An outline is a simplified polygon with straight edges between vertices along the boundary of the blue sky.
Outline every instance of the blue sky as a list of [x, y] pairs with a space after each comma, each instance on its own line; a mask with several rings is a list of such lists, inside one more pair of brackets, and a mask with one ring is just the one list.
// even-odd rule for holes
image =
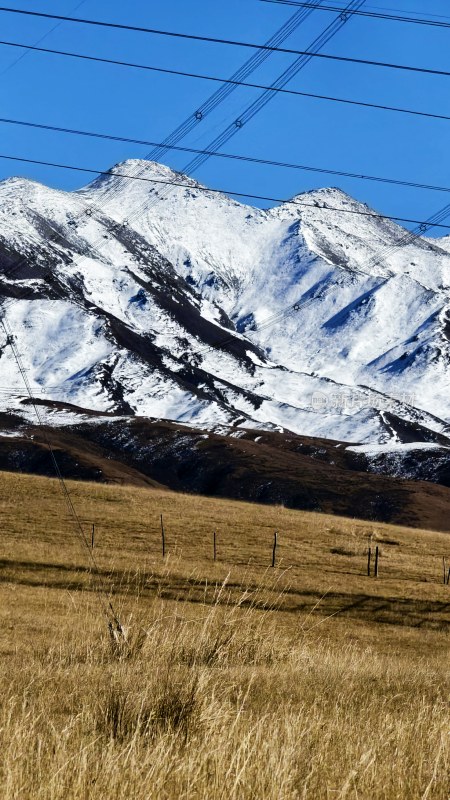
[[[450, 186], [448, 150], [450, 122], [417, 118], [297, 97], [278, 96], [224, 148], [229, 152], [328, 168]], [[13, 64], [22, 51], [0, 45], [0, 116], [139, 138], [161, 141], [217, 88], [217, 84], [34, 53]], [[294, 12], [293, 8], [252, 0], [229, 0], [225, 3], [212, 3], [208, 0], [168, 0], [161, 2], [138, 0], [125, 4], [117, 0], [86, 0], [76, 13], [80, 16], [263, 43]], [[285, 198], [319, 186], [336, 185], [385, 214], [425, 219], [450, 200], [449, 194], [385, 185], [211, 158], [194, 177], [213, 187]], [[250, 56], [250, 50], [132, 33], [110, 31], [64, 23], [45, 40], [44, 46], [227, 77]], [[289, 84], [289, 88], [411, 108], [450, 115], [450, 78], [414, 74], [315, 59]], [[355, 18], [325, 47], [325, 52], [450, 70], [450, 30]], [[149, 147], [34, 131], [0, 123], [0, 153], [106, 169], [123, 159], [144, 157]], [[241, 87], [182, 143], [192, 147], [206, 147], [259, 92]], [[90, 176], [0, 160], [0, 179], [19, 174], [70, 190], [88, 182]], [[31, 45], [53, 27], [52, 21], [0, 13], [2, 39]], [[450, 15], [446, 0], [368, 0], [367, 9], [394, 7], [404, 13]], [[286, 46], [304, 49], [336, 15], [318, 11], [286, 42]], [[70, 14], [77, 4], [76, 0], [10, 0], [10, 7]], [[295, 57], [274, 53], [250, 79], [263, 83], [272, 82]], [[168, 153], [164, 162], [181, 170], [190, 156]]]

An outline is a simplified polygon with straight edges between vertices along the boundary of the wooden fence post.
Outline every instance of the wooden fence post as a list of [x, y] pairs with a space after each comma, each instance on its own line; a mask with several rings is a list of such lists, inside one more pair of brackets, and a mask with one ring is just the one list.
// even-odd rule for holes
[[444, 585], [446, 584], [447, 572], [446, 564], [446, 560], [444, 556], [443, 557], [443, 579]]
[[162, 547], [162, 553], [163, 559], [165, 556], [165, 533], [163, 520], [163, 516], [161, 513], [160, 517], [161, 527]]
[[376, 546], [375, 559], [374, 576], [377, 577], [378, 577], [378, 573], [379, 553], [379, 548], [380, 547]]
[[274, 532], [274, 537], [272, 553], [272, 563], [271, 565], [273, 569], [275, 567], [276, 559], [277, 538], [277, 531]]
[[217, 557], [216, 537], [216, 532], [214, 529], [213, 536], [213, 560], [216, 561]]
[[449, 568], [447, 576], [446, 583], [448, 585], [450, 585], [450, 568]]
[[370, 578], [371, 574], [371, 548], [369, 545], [368, 552], [367, 570], [367, 574]]

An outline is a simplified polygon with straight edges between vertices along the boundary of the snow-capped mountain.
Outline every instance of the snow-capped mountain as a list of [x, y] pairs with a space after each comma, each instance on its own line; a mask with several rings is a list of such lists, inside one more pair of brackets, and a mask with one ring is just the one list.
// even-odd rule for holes
[[78, 192], [64, 193], [17, 177], [0, 183], [0, 296], [5, 328], [0, 354], [0, 398], [2, 411], [18, 409], [25, 393], [16, 360], [20, 354], [34, 396], [100, 412], [165, 418], [216, 429], [222, 425], [269, 428], [280, 426], [297, 433], [368, 445], [419, 442], [450, 442], [449, 374], [450, 342], [450, 246], [448, 241], [406, 236], [404, 230], [336, 189], [321, 190], [297, 196], [294, 202], [264, 211], [237, 202], [153, 162], [126, 161]]

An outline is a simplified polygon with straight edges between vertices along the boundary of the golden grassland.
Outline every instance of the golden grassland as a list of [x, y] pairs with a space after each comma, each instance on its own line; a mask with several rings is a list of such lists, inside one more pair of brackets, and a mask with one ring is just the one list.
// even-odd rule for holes
[[[450, 557], [449, 535], [156, 490], [82, 483], [67, 484], [89, 540], [92, 521], [96, 524], [94, 556], [99, 570], [90, 571], [88, 553], [78, 539], [57, 480], [4, 473], [0, 475], [1, 542], [0, 571], [0, 783], [2, 800], [197, 800], [264, 800], [353, 798], [361, 800], [449, 800], [449, 663], [450, 587], [442, 583], [442, 556]], [[380, 578], [365, 575], [368, 539], [380, 548]], [[126, 634], [111, 637], [106, 624], [110, 600]], [[273, 530], [280, 532], [276, 569], [270, 569]], [[161, 559], [160, 513], [165, 520], [167, 556]], [[217, 562], [212, 561], [213, 530], [217, 530]]]

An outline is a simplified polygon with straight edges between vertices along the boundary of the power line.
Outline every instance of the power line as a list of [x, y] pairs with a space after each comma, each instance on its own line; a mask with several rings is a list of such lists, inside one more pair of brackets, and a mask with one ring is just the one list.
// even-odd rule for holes
[[[312, 56], [308, 52], [308, 56], [302, 55], [286, 70], [282, 74], [273, 85], [279, 88], [284, 85], [303, 67], [307, 64]], [[321, 48], [340, 28], [347, 21], [348, 17], [342, 14], [339, 21], [328, 26], [325, 30], [313, 43], [314, 53], [318, 53]], [[267, 97], [268, 93], [267, 91], [254, 103], [247, 108], [244, 113], [245, 121], [249, 121], [253, 116], [260, 111], [272, 96]], [[211, 144], [217, 149], [235, 133], [238, 128], [242, 126], [242, 119], [240, 125], [230, 130], [229, 128]], [[203, 154], [192, 161], [187, 167], [193, 169], [197, 167], [207, 159], [209, 155]], [[363, 4], [365, 0], [354, 0], [347, 6], [347, 10], [352, 10], [360, 8]], [[139, 208], [132, 218], [136, 218], [141, 213]]]
[[[153, 149], [149, 155], [150, 160], [159, 161], [165, 153], [169, 145], [177, 144], [192, 131], [226, 99], [258, 68], [269, 58], [274, 54], [270, 51], [264, 50], [259, 50], [250, 56], [231, 76], [227, 81], [223, 81], [221, 86], [214, 91], [210, 97], [199, 106], [179, 125], [166, 137], [162, 145]], [[312, 14], [314, 9], [320, 5], [323, 0], [315, 0], [313, 7], [307, 10], [297, 10], [264, 44], [270, 46], [278, 46], [288, 39], [308, 17]]]
[[[58, 20], [62, 21], [139, 33], [164, 35], [183, 38], [194, 38], [201, 41], [222, 41], [217, 39], [211, 39], [201, 36], [191, 36], [182, 33], [163, 31], [157, 29], [141, 26], [136, 26], [122, 23], [59, 15], [21, 9], [14, 9], [10, 7], [0, 7], [1, 12]], [[295, 0], [261, 0], [278, 5], [287, 5], [309, 9], [319, 8], [324, 11], [349, 14], [371, 18], [426, 25], [437, 27], [450, 28], [450, 22], [445, 22], [437, 19], [395, 14], [388, 14], [377, 11], [360, 10], [348, 11], [343, 7], [339, 7], [332, 5], [323, 5], [317, 6], [312, 2], [299, 2]]]
[[[46, 430], [36, 402], [35, 393], [31, 393], [31, 386], [11, 329], [4, 315], [0, 319], [0, 323], [6, 337], [6, 343], [10, 345], [22, 380], [36, 416], [38, 425], [43, 433], [43, 437], [50, 456], [55, 475], [60, 484], [67, 507], [75, 527], [75, 532], [80, 540], [82, 546], [86, 547], [90, 566], [89, 571], [91, 575], [93, 569], [100, 583], [100, 588], [95, 590], [95, 594], [99, 602], [99, 607], [106, 617], [111, 634], [123, 637], [123, 630], [118, 616], [108, 595], [96, 560], [87, 540], [81, 521], [76, 511], [69, 489], [59, 466], [57, 459]], [[0, 72], [1, 76], [12, 70], [18, 63], [26, 57], [29, 51], [26, 50]], [[64, 23], [59, 22], [37, 40], [36, 44], [42, 42]], [[73, 8], [74, 12], [88, 1], [82, 0]], [[105, 596], [104, 601], [101, 596], [102, 591]], [[6, 393], [6, 388], [1, 390]]]
[[[2, 76], [11, 70], [22, 60], [27, 56], [28, 52], [27, 50], [21, 54], [13, 61], [3, 69], [0, 73], [0, 77]], [[64, 23], [60, 21], [49, 30], [42, 36], [33, 43], [36, 45], [38, 45], [45, 40], [56, 30]], [[69, 13], [71, 14], [75, 12], [88, 1], [86, 0], [81, 0]]]
[[[0, 7], [0, 12], [51, 19], [80, 24], [134, 32], [144, 33], [154, 35], [160, 35], [208, 42], [221, 43], [225, 43], [224, 40], [200, 36], [167, 31], [140, 26], [135, 26], [119, 23], [113, 23], [105, 21], [59, 15], [42, 12], [31, 11], [22, 9], [15, 9], [8, 7]], [[256, 45], [257, 49], [263, 49], [276, 50], [276, 46], [266, 45], [264, 46]], [[312, 10], [319, 6], [320, 0], [315, 4], [310, 2], [307, 7]]]
[[[311, 47], [316, 52], [338, 32], [348, 20], [343, 18], [328, 25], [325, 29], [313, 42]], [[302, 56], [296, 59], [276, 80], [273, 85], [277, 87], [283, 86], [305, 66], [309, 63], [310, 59]], [[267, 104], [274, 95], [269, 92], [264, 92], [244, 110], [243, 117], [247, 122], [251, 119]], [[225, 131], [211, 143], [211, 150], [216, 151], [241, 128], [232, 125], [227, 127]], [[105, 197], [101, 206], [105, 206], [105, 200], [112, 200], [124, 187], [122, 182], [120, 188], [116, 180], [116, 184], [106, 187]], [[143, 210], [147, 212], [152, 203], [147, 201], [135, 210], [126, 223], [132, 222], [140, 216]], [[195, 169], [210, 156], [201, 155], [197, 157], [189, 163], [186, 169]], [[361, 7], [365, 0], [352, 0], [347, 6], [348, 9]], [[92, 205], [82, 211], [78, 218], [78, 222], [85, 215], [91, 215], [93, 211]], [[174, 182], [166, 182], [166, 193], [171, 190]], [[12, 266], [10, 271], [17, 269], [24, 260], [20, 259], [18, 263]], [[100, 238], [94, 247], [104, 245], [104, 241]], [[61, 238], [59, 231], [54, 229], [57, 240]], [[126, 182], [130, 179], [138, 176], [126, 176]], [[280, 202], [274, 199], [269, 202]]]
[[184, 146], [156, 142], [96, 132], [68, 128], [46, 124], [0, 117], [0, 124], [10, 124], [42, 130], [103, 140], [129, 143], [167, 149], [173, 151], [246, 162], [275, 167], [305, 171], [309, 172], [383, 183], [411, 188], [444, 192], [450, 192], [450, 187], [441, 186], [379, 176], [369, 175], [358, 173], [308, 165], [303, 165], [230, 153], [216, 152]]
[[[311, 11], [306, 11], [296, 12], [291, 19], [291, 21], [288, 21], [285, 26], [279, 29], [269, 41], [271, 44], [275, 44], [283, 40], [290, 31], [291, 31], [290, 22], [294, 25], [293, 29], [297, 28], [300, 22], [310, 15]], [[260, 58], [264, 59], [268, 56], [259, 52], [256, 54], [243, 65], [242, 69], [245, 75], [248, 69], [252, 70], [254, 66]], [[214, 93], [210, 99], [213, 103], [220, 93], [223, 88], [223, 83], [218, 91]], [[84, 209], [80, 216], [79, 214], [79, 219], [85, 214], [92, 214], [92, 207], [87, 208], [89, 209]], [[16, 269], [23, 263], [24, 259], [20, 259], [19, 262], [14, 265], [10, 268], [10, 272]], [[183, 134], [182, 125], [181, 128], [177, 129], [174, 135], [182, 137]], [[60, 238], [58, 231], [54, 229], [54, 233], [56, 234], [57, 239]], [[96, 244], [101, 246], [103, 243], [101, 241]], [[317, 0], [318, 5], [323, 0]], [[356, 0], [352, 0], [351, 6]], [[116, 192], [111, 192], [110, 194], [114, 195]], [[268, 55], [271, 55], [271, 52], [268, 52]], [[280, 39], [276, 38], [278, 37], [283, 37]], [[104, 201], [102, 205], [105, 205]], [[234, 85], [232, 88], [235, 89]], [[172, 137], [170, 135], [169, 139]], [[197, 113], [195, 116], [197, 117]], [[137, 216], [136, 214], [133, 216]], [[238, 72], [239, 75], [239, 69]]]
[[[372, 5], [367, 7], [378, 12], [381, 11], [398, 13], [407, 14], [413, 16], [420, 16], [420, 12], [415, 11], [411, 9], [401, 9], [394, 7], [376, 6]], [[438, 14], [434, 13], [430, 13], [429, 16], [434, 19], [441, 19], [450, 20], [450, 16], [446, 15]]]
[[[308, 50], [309, 55], [300, 55], [272, 82], [272, 87], [283, 88], [309, 64], [312, 58], [312, 53], [319, 53], [322, 49], [342, 28], [348, 21], [348, 17], [342, 16], [328, 25], [311, 43]], [[258, 114], [274, 99], [274, 94], [269, 91], [263, 91], [256, 99], [249, 103], [225, 129], [208, 144], [206, 151], [215, 153], [219, 151]], [[206, 163], [210, 155], [198, 155], [192, 159], [182, 168], [182, 172], [189, 175], [197, 170]], [[366, 0], [351, 0], [346, 8], [350, 9], [362, 7]], [[132, 221], [140, 216], [141, 210], [137, 209], [133, 214], [129, 221]], [[145, 210], [148, 212], [155, 200], [145, 203]]]
[[[309, 58], [302, 56], [297, 58], [291, 66], [280, 75], [272, 85], [278, 88], [285, 85], [293, 77], [309, 62]], [[323, 32], [313, 42], [311, 46], [316, 52], [340, 30], [347, 20], [342, 19], [327, 26]], [[244, 110], [248, 120], [251, 118], [275, 96], [268, 91], [264, 91], [257, 100]], [[216, 150], [232, 136], [239, 128], [229, 126], [219, 139], [215, 139], [212, 143]], [[292, 19], [296, 26], [312, 12], [307, 11], [296, 13]], [[114, 199], [119, 190], [117, 186], [112, 189], [108, 187], [105, 193], [107, 200]], [[198, 157], [189, 163], [187, 168], [195, 168], [209, 157], [203, 155], [200, 162]], [[347, 8], [359, 8], [364, 4], [364, 0], [352, 0], [347, 4]], [[132, 221], [139, 217], [143, 207], [136, 209], [132, 217]], [[92, 214], [92, 206], [82, 212], [79, 219], [85, 214]], [[244, 64], [243, 70], [255, 62], [252, 58]], [[274, 35], [285, 35], [287, 29], [283, 28]], [[95, 246], [101, 246], [105, 243], [100, 239]], [[56, 238], [60, 239], [59, 231], [55, 230]], [[154, 149], [149, 155], [153, 157]], [[257, 57], [262, 57], [259, 51]], [[212, 99], [219, 94], [215, 93]], [[322, 0], [317, 0], [318, 5]], [[17, 268], [17, 263], [12, 269]], [[105, 197], [102, 204], [105, 205]], [[120, 188], [123, 189], [123, 182]], [[19, 263], [23, 263], [23, 258]]]
[[[386, 21], [391, 21], [416, 24], [435, 27], [450, 29], [450, 22], [446, 22], [435, 19], [420, 17], [413, 17], [405, 15], [389, 14], [366, 10], [361, 10], [345, 12], [343, 8], [331, 5], [323, 5], [318, 9], [326, 12], [347, 13], [351, 14], [355, 16], [360, 16], [373, 19], [378, 19]], [[299, 2], [296, 0], [260, 0], [260, 2], [270, 3], [276, 5], [283, 5], [306, 8], [311, 7], [311, 2]]]
[[[305, 63], [304, 59], [298, 59], [292, 66], [281, 75], [278, 81], [283, 79], [287, 80], [295, 74], [294, 69], [299, 65], [301, 65], [297, 68], [301, 68]], [[323, 33], [321, 37], [318, 38], [314, 44], [316, 44], [324, 41], [324, 38], [328, 30], [332, 29], [334, 27], [329, 25], [329, 28]], [[257, 113], [258, 109], [259, 108], [255, 108], [256, 103], [251, 105], [249, 110], [248, 108], [246, 112], [251, 112], [254, 108], [254, 113]], [[364, 4], [361, 2], [359, 3], [354, 3], [350, 4], [350, 7], [361, 6]], [[427, 225], [424, 223], [420, 223], [421, 227], [425, 230], [427, 229]], [[345, 24], [346, 18], [341, 18], [341, 24]], [[270, 201], [282, 202], [274, 198], [270, 198]], [[442, 224], [435, 222], [440, 228]], [[375, 216], [377, 215], [371, 214], [367, 214], [370, 216]], [[171, 186], [175, 182], [170, 182]], [[308, 58], [313, 56], [308, 55]], [[442, 226], [443, 228], [448, 226]], [[137, 216], [136, 214], [133, 216]], [[212, 143], [215, 144], [216, 142]]]
[[[377, 176], [358, 176], [352, 173], [344, 173], [334, 170], [324, 170], [321, 168], [310, 167], [299, 165], [289, 165], [273, 162], [274, 165], [285, 166], [290, 166], [291, 168], [304, 169], [314, 171], [326, 172], [330, 174], [341, 174], [347, 177], [361, 177], [370, 180], [376, 180], [387, 181], [391, 179], [378, 178]], [[445, 191], [446, 187], [433, 187], [423, 184], [417, 184], [416, 188], [424, 188], [435, 189]], [[215, 152], [207, 151], [193, 151], [197, 152], [203, 156], [209, 157], [212, 155], [222, 155]], [[395, 183], [414, 186], [413, 182], [399, 182], [395, 181]], [[357, 9], [347, 7], [347, 11], [349, 14]], [[222, 157], [229, 157], [240, 158], [242, 157], [225, 154]], [[308, 6], [312, 8], [320, 8], [319, 4], [313, 7], [309, 2]], [[157, 148], [163, 145], [154, 143]], [[257, 160], [256, 163], [260, 163], [264, 160]], [[185, 148], [191, 153], [192, 149]], [[276, 87], [267, 87], [269, 90]], [[131, 178], [135, 176], [127, 176], [127, 178]], [[34, 11], [32, 15], [37, 15]], [[163, 147], [167, 147], [166, 142]], [[279, 87], [275, 90], [280, 91]], [[408, 110], [403, 110], [407, 113], [408, 113]], [[56, 166], [64, 166], [62, 165], [53, 165]]]
[[[221, 84], [219, 88], [204, 102], [180, 125], [165, 139], [162, 147], [155, 147], [148, 153], [144, 157], [153, 161], [160, 161], [167, 151], [167, 145], [179, 144], [186, 136], [227, 98], [236, 90], [237, 86], [227, 82]], [[302, 23], [312, 14], [314, 9], [299, 10], [277, 31], [276, 31], [265, 44], [271, 47], [278, 46], [297, 30]], [[249, 76], [269, 58], [274, 55], [272, 51], [257, 49], [231, 77], [231, 81], [241, 81]], [[319, 6], [323, 0], [314, 0], [314, 6]]]
[[[241, 112], [239, 119], [226, 127], [224, 131], [212, 141], [208, 147], [209, 151], [214, 152], [219, 151], [232, 137], [238, 133], [242, 126], [250, 121], [274, 98], [274, 94], [269, 91], [264, 91]], [[303, 55], [297, 57], [275, 80], [272, 85], [277, 88], [283, 87], [305, 67], [310, 63], [312, 57]], [[347, 18], [339, 18], [328, 25], [313, 41], [310, 46], [310, 50], [316, 53], [337, 34], [347, 22]], [[183, 167], [183, 172], [189, 174], [195, 171], [208, 160], [209, 155], [197, 155]], [[123, 183], [120, 187], [111, 185], [106, 188], [103, 202], [113, 200], [123, 188]], [[143, 211], [148, 211], [152, 204], [152, 200], [148, 201], [137, 208], [129, 218], [128, 223], [132, 222], [140, 217]], [[348, 9], [361, 7], [366, 0], [351, 0], [347, 5]], [[154, 150], [146, 157], [153, 158]], [[138, 165], [137, 174], [143, 174]], [[170, 187], [167, 187], [166, 194], [171, 191]], [[104, 243], [100, 239], [99, 246]]]
[[[367, 8], [377, 11], [382, 11], [398, 13], [407, 14], [413, 16], [420, 16], [420, 12], [415, 11], [411, 9], [400, 9], [396, 7], [374, 6], [372, 5]], [[434, 19], [439, 19], [450, 20], [450, 16], [441, 14], [431, 13], [430, 12], [429, 16]]]
[[[164, 36], [173, 37], [219, 44], [230, 46], [235, 46], [280, 53], [321, 59], [352, 64], [371, 66], [443, 77], [450, 77], [450, 71], [409, 65], [343, 56], [278, 47], [271, 47], [266, 45], [241, 41], [222, 39], [214, 37], [207, 37], [190, 34], [183, 34], [159, 30], [154, 30], [153, 33]], [[76, 58], [89, 61], [114, 65], [123, 67], [155, 71], [153, 67], [141, 64], [119, 60], [103, 58], [98, 56], [86, 55], [65, 51], [28, 45], [26, 44], [1, 40], [0, 45], [26, 49], [44, 53]]]
[[[171, 35], [184, 38], [190, 38], [212, 41], [216, 41], [220, 43], [255, 47], [259, 50], [267, 50], [281, 52], [287, 52], [304, 55], [311, 57], [318, 55], [324, 55], [317, 52], [287, 50], [287, 48], [280, 48], [264, 45], [260, 46], [247, 43], [237, 42], [233, 42], [229, 40], [214, 40], [210, 37], [193, 37], [186, 34], [181, 34], [165, 31], [161, 31], [154, 29], [147, 29], [139, 28], [140, 31], [144, 31], [148, 33], [157, 33], [163, 35]], [[12, 13], [21, 13], [33, 16], [43, 16], [66, 21], [80, 22], [78, 23], [100, 25], [106, 27], [115, 27], [116, 23], [104, 23], [99, 21], [87, 20], [82, 20], [77, 18], [57, 16], [57, 15], [40, 14], [40, 12], [32, 12], [2, 7], [0, 10], [9, 11]], [[379, 62], [362, 62], [365, 63], [375, 63], [381, 66], [393, 66], [396, 68], [404, 68], [399, 65], [390, 65]], [[341, 9], [346, 15], [358, 9], [346, 8], [348, 9]], [[122, 29], [131, 29], [131, 26], [118, 26]], [[52, 165], [55, 166], [63, 166], [63, 168], [72, 168], [65, 165]], [[269, 201], [282, 202], [268, 197]], [[66, 54], [61, 51], [54, 51], [58, 54]], [[16, 47], [17, 43], [6, 43]], [[240, 193], [233, 193], [237, 196], [244, 196]], [[77, 57], [81, 57], [77, 54], [68, 54]], [[399, 221], [407, 221], [400, 218], [396, 219]], [[313, 7], [310, 2], [307, 7]], [[204, 154], [210, 157], [206, 150]], [[267, 199], [258, 197], [257, 199]], [[340, 57], [331, 57], [335, 59]], [[244, 195], [248, 197], [252, 197], [249, 195]], [[419, 69], [413, 67], [414, 70]], [[136, 65], [128, 65], [131, 66], [138, 66]], [[315, 8], [320, 6], [313, 6]]]
[[[100, 170], [82, 166], [78, 166], [8, 155], [0, 153], [0, 159], [19, 162], [46, 166], [73, 171], [130, 180], [136, 180], [153, 184], [177, 187], [214, 194], [221, 194], [236, 197], [258, 200], [286, 205], [294, 205], [318, 210], [326, 212], [334, 212], [391, 221], [417, 225], [428, 225], [427, 221], [422, 221], [397, 216], [380, 214], [374, 212], [334, 207], [327, 204], [320, 207], [313, 203], [309, 203], [293, 198], [282, 198], [235, 191], [226, 189], [210, 188], [199, 185], [195, 181], [191, 183], [165, 180], [116, 172]], [[435, 227], [450, 229], [450, 225], [439, 225]]]
[[[151, 65], [138, 65], [126, 62], [122, 62], [51, 49], [37, 48], [42, 52], [104, 63], [147, 70], [158, 73], [178, 76], [207, 81], [221, 83], [273, 92], [275, 94], [303, 97], [367, 108], [440, 120], [449, 121], [450, 115], [422, 111], [415, 109], [379, 104], [339, 97], [270, 86], [251, 82], [247, 82], [180, 70], [158, 67]], [[27, 49], [36, 49], [28, 45], [5, 42], [0, 42], [0, 44]]]

